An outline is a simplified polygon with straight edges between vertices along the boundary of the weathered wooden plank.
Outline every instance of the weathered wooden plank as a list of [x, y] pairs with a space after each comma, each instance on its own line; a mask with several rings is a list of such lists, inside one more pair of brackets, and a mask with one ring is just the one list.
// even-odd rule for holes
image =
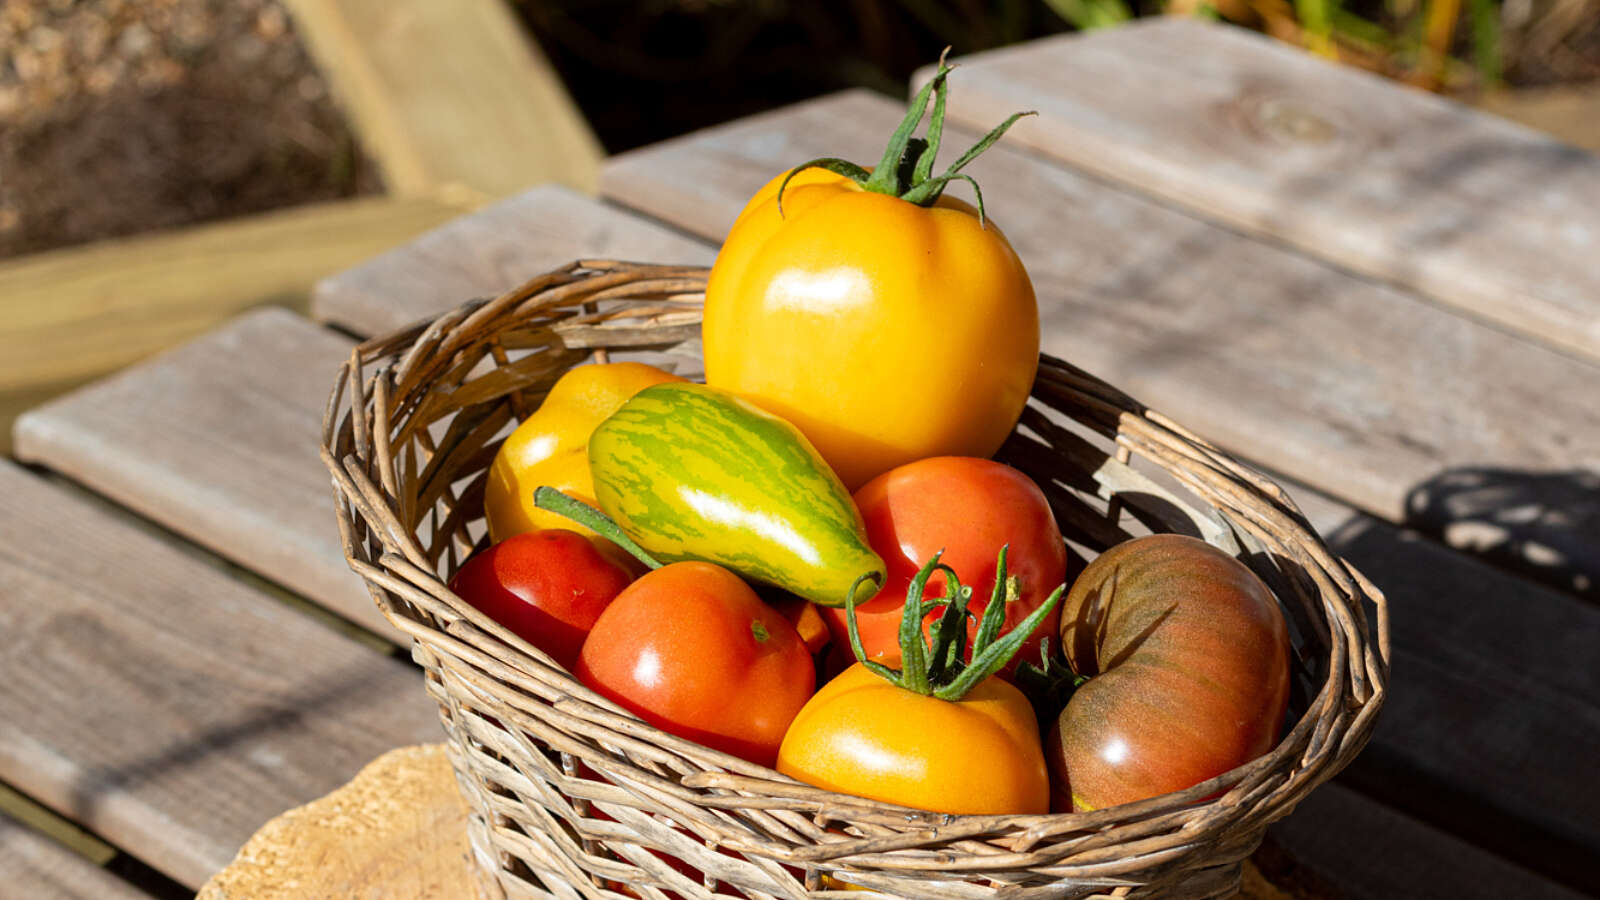
[[[1360, 795], [1336, 781], [1318, 788], [1288, 817], [1270, 827], [1265, 847], [1255, 857], [1263, 872], [1276, 883], [1284, 884], [1294, 895], [1326, 900], [1493, 900], [1514, 897], [1531, 900], [1577, 900], [1583, 895]], [[1288, 856], [1288, 872], [1278, 872], [1279, 854]]]
[[[983, 182], [986, 205], [1030, 270], [1039, 296], [1045, 349], [1098, 374], [1220, 443], [1269, 467], [1382, 517], [1404, 522], [1412, 493], [1452, 470], [1472, 467], [1505, 474], [1600, 469], [1600, 366], [1574, 359], [1444, 310], [1408, 294], [1205, 222], [1002, 144], [968, 167]], [[869, 94], [847, 92], [614, 157], [602, 171], [602, 190], [618, 201], [713, 240], [720, 240], [750, 193], [786, 166], [825, 154], [873, 160], [901, 113], [898, 105]], [[1587, 572], [1600, 572], [1600, 530], [1573, 530], [1567, 551]], [[947, 138], [954, 145], [977, 138], [970, 130]], [[1019, 134], [1037, 126], [1030, 119], [1012, 129]]]
[[438, 737], [437, 715], [415, 670], [349, 640], [206, 566], [160, 540], [124, 525], [21, 469], [0, 463], [0, 718], [0, 776], [184, 884], [196, 886], [229, 861], [246, 838], [272, 815], [338, 787], [378, 752]]
[[335, 521], [332, 487], [318, 454], [322, 411], [340, 364], [347, 358], [354, 342], [285, 309], [255, 310], [204, 337], [23, 414], [13, 431], [18, 459], [48, 466], [252, 570], [322, 604], [357, 623], [399, 641], [404, 635], [390, 626], [344, 558]]
[[[1369, 747], [1343, 776], [1344, 781], [1411, 815], [1516, 862], [1600, 895], [1600, 871], [1591, 864], [1600, 854], [1600, 786], [1593, 777], [1593, 760], [1600, 759], [1600, 667], [1594, 663], [1600, 642], [1600, 610], [1472, 559], [1427, 539], [1366, 516], [1355, 515], [1327, 538], [1331, 548], [1369, 576], [1387, 595], [1391, 616], [1393, 672], [1389, 695]], [[1386, 896], [1417, 896], [1397, 889]]]
[[[181, 348], [28, 412], [13, 431], [18, 458], [45, 464], [373, 630], [398, 638], [344, 562], [334, 525], [328, 477], [316, 453], [322, 411], [334, 374], [354, 343], [281, 309], [257, 312]], [[593, 256], [707, 262], [712, 254], [706, 245], [560, 188], [541, 188], [440, 229], [416, 243], [325, 281], [318, 291], [318, 310], [344, 325], [363, 331], [385, 331], [476, 296], [497, 293], [532, 275], [578, 257]]]
[[382, 334], [426, 316], [436, 315], [476, 296], [495, 296], [537, 274], [581, 257], [608, 258], [679, 264], [708, 264], [714, 254], [703, 243], [560, 187], [548, 186], [531, 190], [436, 229], [363, 264], [324, 279], [314, 288], [312, 317], [365, 334]]
[[1083, 36], [1041, 41], [963, 59], [950, 98], [951, 117], [985, 129], [1012, 109], [1038, 109], [1040, 117], [1015, 134], [1021, 144], [1237, 227], [1271, 236], [1355, 271], [1399, 282], [1450, 305], [1594, 360], [1600, 355], [1600, 159], [1523, 127], [1349, 67], [1337, 66], [1245, 29], [1166, 17]]
[[0, 814], [0, 893], [37, 900], [150, 900], [148, 895], [63, 846], [27, 828], [4, 814]]
[[388, 189], [403, 194], [427, 193], [441, 184], [459, 183], [496, 198], [547, 180], [592, 190], [596, 164], [604, 152], [550, 64], [528, 39], [508, 8], [497, 0], [289, 0], [287, 5], [321, 72], [328, 78], [368, 151], [377, 161]]
[[367, 199], [304, 207], [163, 234], [58, 250], [0, 264], [0, 392], [90, 377], [118, 368], [214, 327], [243, 309], [271, 302], [303, 306], [315, 280], [366, 259], [468, 210], [466, 205], [416, 197], [410, 200]]

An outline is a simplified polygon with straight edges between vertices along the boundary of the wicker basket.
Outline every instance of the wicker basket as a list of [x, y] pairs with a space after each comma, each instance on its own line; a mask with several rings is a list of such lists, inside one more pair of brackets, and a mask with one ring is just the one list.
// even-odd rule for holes
[[1057, 359], [1042, 358], [1030, 408], [999, 457], [1031, 475], [1049, 494], [1063, 532], [1083, 557], [1144, 530], [1196, 534], [1243, 559], [1272, 586], [1290, 622], [1297, 671], [1287, 732], [1271, 754], [1190, 790], [1084, 814], [956, 816], [915, 811], [810, 788], [769, 770], [660, 732], [585, 688], [549, 658], [468, 606], [446, 588], [447, 578], [483, 538], [481, 510], [485, 473], [499, 441], [567, 369], [595, 355], [673, 352], [692, 372], [705, 270], [584, 260], [539, 277], [497, 299], [473, 301], [436, 319], [359, 345], [340, 374], [324, 422], [323, 457], [335, 481], [339, 523], [347, 557], [391, 622], [414, 638], [413, 652], [440, 707], [458, 782], [472, 807], [470, 838], [491, 895], [510, 897], [844, 897], [845, 882], [899, 898], [1221, 897], [1237, 890], [1241, 862], [1258, 844], [1266, 827], [1347, 764], [1366, 742], [1385, 693], [1389, 651], [1384, 598], [1363, 577], [1329, 552], [1277, 486], [1099, 380]]

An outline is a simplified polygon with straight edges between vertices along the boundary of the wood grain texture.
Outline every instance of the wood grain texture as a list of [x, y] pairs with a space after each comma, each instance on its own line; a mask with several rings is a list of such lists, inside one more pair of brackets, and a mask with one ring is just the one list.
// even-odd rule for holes
[[[1600, 872], [1591, 863], [1600, 856], [1600, 786], [1593, 777], [1593, 761], [1600, 758], [1600, 667], [1594, 663], [1600, 643], [1600, 610], [1370, 517], [1356, 515], [1328, 536], [1329, 546], [1368, 576], [1386, 593], [1391, 616], [1393, 681], [1371, 742], [1341, 778], [1399, 810], [1530, 869], [1600, 895]], [[1387, 896], [1418, 896], [1402, 882], [1389, 882]], [[1507, 896], [1498, 890], [1475, 896]]]
[[368, 335], [385, 333], [424, 317], [436, 315], [474, 297], [496, 295], [538, 274], [581, 257], [591, 257], [685, 264], [709, 264], [714, 253], [701, 242], [558, 186], [540, 187], [453, 221], [370, 261], [322, 280], [314, 289], [312, 317]]
[[0, 894], [37, 900], [150, 900], [148, 895], [54, 841], [28, 829], [9, 817], [0, 813]]
[[196, 900], [341, 900], [354, 897], [390, 897], [411, 900], [479, 900], [478, 875], [466, 834], [467, 805], [458, 790], [443, 743], [391, 750], [364, 767], [352, 781], [327, 796], [288, 811], [269, 822], [249, 840], [232, 863], [211, 878], [201, 889]]
[[1334, 782], [1317, 789], [1288, 817], [1270, 827], [1265, 846], [1254, 856], [1263, 874], [1295, 896], [1325, 900], [1495, 900], [1514, 897], [1524, 900], [1578, 900], [1586, 894], [1556, 884], [1530, 871], [1408, 817]]
[[1045, 40], [963, 59], [950, 96], [951, 118], [986, 129], [1011, 110], [1037, 109], [1038, 120], [1016, 131], [1016, 142], [1234, 226], [1283, 240], [1317, 257], [1416, 289], [1434, 299], [1593, 360], [1600, 355], [1600, 159], [1529, 129], [1349, 67], [1338, 66], [1241, 28], [1163, 17], [1089, 35]]
[[441, 184], [461, 183], [496, 198], [547, 180], [591, 190], [602, 149], [556, 73], [504, 4], [493, 0], [291, 0], [286, 3], [322, 74], [328, 78], [368, 151], [377, 161], [388, 189], [399, 194], [426, 193]]
[[375, 199], [316, 205], [168, 233], [59, 250], [0, 264], [0, 393], [82, 379], [124, 366], [208, 330], [246, 308], [274, 302], [304, 309], [310, 288], [318, 279], [364, 260], [468, 210], [464, 204], [421, 198], [402, 201]]
[[[1007, 146], [1010, 136], [967, 169], [981, 181], [988, 208], [1030, 270], [1039, 299], [1044, 349], [1092, 371], [1224, 446], [1364, 510], [1395, 521], [1407, 519], [1409, 495], [1446, 471], [1470, 466], [1505, 473], [1600, 470], [1600, 366], [1579, 361], [1442, 309], [1419, 298], [1191, 217]], [[899, 105], [863, 92], [836, 95], [614, 157], [602, 171], [602, 191], [625, 205], [719, 241], [750, 194], [786, 165], [825, 154], [873, 160], [901, 114]], [[1574, 533], [1570, 550], [1591, 572], [1600, 571], [1600, 532]], [[949, 138], [953, 146], [976, 138], [970, 130]], [[1023, 134], [1038, 124], [1023, 120], [1012, 133]]]
[[378, 752], [438, 737], [438, 719], [414, 669], [373, 652], [205, 566], [165, 543], [122, 524], [19, 468], [0, 464], [0, 722], [0, 777], [179, 881], [195, 887], [227, 863], [259, 824], [286, 808], [322, 795], [345, 781]]
[[23, 414], [13, 431], [17, 458], [45, 465], [370, 629], [398, 641], [403, 636], [386, 621], [358, 577], [349, 570], [340, 545], [329, 478], [318, 454], [322, 411], [340, 364], [346, 359], [354, 342], [285, 309], [255, 310], [201, 338]]

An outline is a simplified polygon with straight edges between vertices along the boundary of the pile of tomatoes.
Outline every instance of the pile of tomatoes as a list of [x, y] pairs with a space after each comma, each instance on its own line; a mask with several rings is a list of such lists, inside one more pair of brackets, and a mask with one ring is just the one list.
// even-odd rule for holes
[[[1045, 492], [1025, 474], [991, 459], [1019, 418], [1035, 375], [1040, 341], [1036, 301], [1024, 267], [985, 212], [942, 191], [1015, 117], [935, 176], [947, 70], [941, 67], [872, 171], [837, 160], [813, 161], [772, 179], [741, 212], [710, 273], [703, 330], [706, 386], [636, 363], [583, 365], [569, 372], [503, 445], [490, 470], [485, 509], [493, 544], [463, 565], [450, 585], [458, 595], [530, 642], [591, 687], [661, 729], [828, 789], [906, 806], [952, 813], [1031, 813], [1102, 808], [1189, 787], [1251, 760], [1276, 743], [1289, 689], [1288, 638], [1275, 598], [1244, 564], [1196, 539], [1159, 534], [1104, 551], [1068, 586], [1069, 553]], [[932, 99], [935, 111], [926, 139], [910, 138]]]

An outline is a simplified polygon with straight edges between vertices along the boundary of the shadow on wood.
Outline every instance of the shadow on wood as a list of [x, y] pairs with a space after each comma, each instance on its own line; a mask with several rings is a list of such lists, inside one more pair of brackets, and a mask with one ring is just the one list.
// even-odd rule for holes
[[1469, 467], [1449, 470], [1415, 488], [1406, 498], [1406, 525], [1454, 547], [1591, 601], [1600, 600], [1600, 559], [1595, 555], [1591, 537], [1600, 533], [1600, 473], [1583, 469], [1549, 472], [1529, 472], [1489, 467]]

